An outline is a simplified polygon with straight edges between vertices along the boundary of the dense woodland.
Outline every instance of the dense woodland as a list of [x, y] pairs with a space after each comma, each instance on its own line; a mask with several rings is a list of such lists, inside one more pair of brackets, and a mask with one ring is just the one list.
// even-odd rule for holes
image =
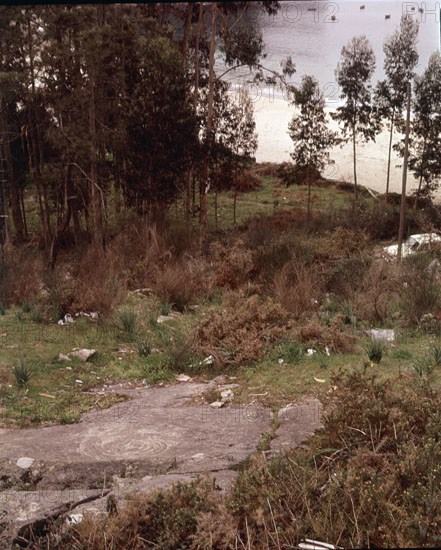
[[[214, 71], [215, 50], [220, 51], [228, 68], [246, 64], [255, 69], [257, 79], [283, 83], [283, 75], [267, 72], [259, 65], [263, 45], [259, 29], [245, 19], [249, 9], [271, 11], [278, 10], [275, 2], [262, 2], [251, 7], [246, 3], [222, 4], [163, 4], [66, 6], [1, 8], [0, 68], [2, 204], [2, 242], [9, 238], [19, 243], [30, 237], [25, 198], [29, 192], [36, 196], [42, 244], [53, 267], [56, 260], [58, 243], [66, 231], [72, 231], [76, 240], [85, 232], [93, 241], [105, 245], [111, 208], [118, 212], [125, 209], [160, 226], [170, 205], [181, 199], [187, 216], [198, 214], [203, 234], [207, 223], [207, 194], [209, 189], [233, 188], [239, 173], [251, 158], [257, 147], [251, 103], [244, 93], [236, 103], [229, 98], [226, 85]], [[6, 235], [5, 215], [11, 218], [9, 226], [12, 235]]]

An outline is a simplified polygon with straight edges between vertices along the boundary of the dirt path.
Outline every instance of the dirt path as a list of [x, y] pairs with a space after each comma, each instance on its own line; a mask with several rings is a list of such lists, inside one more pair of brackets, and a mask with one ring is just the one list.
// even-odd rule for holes
[[[109, 492], [121, 498], [133, 491], [148, 491], [180, 480], [187, 481], [205, 473], [211, 474], [222, 487], [227, 487], [237, 474], [233, 469], [255, 451], [263, 434], [271, 430], [273, 415], [269, 409], [253, 405], [241, 406], [232, 404], [216, 410], [208, 404], [195, 404], [195, 398], [217, 384], [213, 382], [209, 384], [182, 383], [161, 388], [149, 388], [134, 392], [131, 400], [105, 410], [86, 414], [78, 424], [19, 430], [0, 429], [0, 548], [8, 548], [12, 537], [20, 533], [24, 537], [29, 527], [39, 525], [46, 518], [69, 513], [104, 511]], [[319, 426], [321, 410], [317, 401], [309, 401], [281, 411], [279, 415], [280, 424], [272, 448], [276, 451], [281, 447], [298, 445]]]

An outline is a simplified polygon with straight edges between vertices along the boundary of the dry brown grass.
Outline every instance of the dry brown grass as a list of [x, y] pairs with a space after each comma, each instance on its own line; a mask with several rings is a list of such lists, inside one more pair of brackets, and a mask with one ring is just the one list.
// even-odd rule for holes
[[298, 341], [308, 347], [324, 350], [326, 346], [332, 352], [350, 353], [354, 351], [358, 338], [351, 334], [345, 333], [343, 321], [341, 316], [336, 316], [329, 327], [324, 326], [316, 321], [311, 320], [307, 324], [297, 327], [295, 331], [295, 336]]
[[291, 314], [296, 319], [306, 316], [317, 308], [317, 304], [321, 297], [322, 291], [321, 279], [319, 275], [317, 267], [307, 267], [295, 260], [286, 264], [274, 277], [273, 288], [274, 296], [284, 309]]
[[205, 293], [209, 292], [210, 285], [203, 262], [192, 260], [178, 260], [161, 267], [156, 265], [153, 289], [163, 304], [167, 304], [179, 311], [183, 311]]
[[44, 287], [43, 277], [45, 269], [44, 259], [42, 253], [32, 245], [28, 245], [20, 248], [11, 246], [4, 249], [4, 257], [0, 265], [0, 301], [5, 305], [19, 305], [25, 302], [35, 301]]
[[74, 289], [74, 297], [72, 305], [72, 311], [98, 311], [102, 313], [108, 313], [123, 300], [126, 294], [128, 275], [123, 256], [120, 252], [118, 244], [114, 243], [105, 250], [98, 246], [91, 245], [81, 259], [77, 268], [73, 274]]

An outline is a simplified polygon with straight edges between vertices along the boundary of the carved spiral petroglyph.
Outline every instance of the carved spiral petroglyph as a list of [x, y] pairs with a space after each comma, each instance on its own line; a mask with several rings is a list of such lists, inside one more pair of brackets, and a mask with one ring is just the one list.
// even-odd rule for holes
[[79, 446], [79, 450], [80, 454], [95, 460], [103, 459], [128, 458], [132, 459], [137, 458], [141, 459], [159, 455], [165, 452], [173, 445], [165, 437], [156, 433], [142, 430], [136, 431], [130, 439], [118, 430], [114, 430], [109, 429], [85, 436], [82, 440]]

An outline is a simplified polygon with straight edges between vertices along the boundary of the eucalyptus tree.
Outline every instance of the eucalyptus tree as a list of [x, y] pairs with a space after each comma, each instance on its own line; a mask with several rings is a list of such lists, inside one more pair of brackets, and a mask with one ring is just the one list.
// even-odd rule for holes
[[372, 110], [371, 93], [371, 80], [375, 67], [375, 58], [373, 50], [365, 35], [352, 38], [348, 44], [342, 48], [340, 61], [335, 72], [337, 83], [341, 92], [341, 99], [345, 101], [331, 116], [341, 124], [344, 138], [352, 141], [353, 155], [354, 191], [356, 202], [358, 198], [357, 163], [356, 151], [357, 137], [365, 141], [374, 140], [378, 129]]
[[302, 78], [301, 84], [294, 93], [294, 104], [299, 108], [299, 112], [294, 114], [289, 124], [289, 134], [293, 142], [294, 148], [291, 157], [298, 171], [306, 178], [308, 187], [308, 204], [307, 209], [309, 217], [311, 198], [311, 180], [314, 173], [323, 170], [329, 158], [329, 149], [336, 144], [337, 138], [336, 133], [329, 129], [327, 117], [325, 111], [325, 99], [315, 78], [307, 75]]
[[[416, 196], [416, 201], [420, 195], [430, 196], [439, 185], [441, 176], [441, 57], [439, 52], [434, 52], [430, 57], [427, 68], [421, 76], [415, 78], [413, 110], [412, 138], [411, 143], [409, 165], [414, 173], [415, 177], [419, 179], [419, 184]], [[424, 181], [424, 189], [421, 187]]]
[[418, 62], [417, 39], [420, 23], [409, 15], [402, 15], [400, 23], [400, 27], [385, 41], [383, 49], [384, 53], [384, 70], [386, 79], [378, 83], [375, 92], [375, 106], [379, 119], [389, 124], [389, 141], [387, 163], [386, 196], [389, 191], [391, 155], [394, 129], [397, 123], [402, 117], [402, 112], [405, 104], [407, 84], [414, 76], [414, 70]]

